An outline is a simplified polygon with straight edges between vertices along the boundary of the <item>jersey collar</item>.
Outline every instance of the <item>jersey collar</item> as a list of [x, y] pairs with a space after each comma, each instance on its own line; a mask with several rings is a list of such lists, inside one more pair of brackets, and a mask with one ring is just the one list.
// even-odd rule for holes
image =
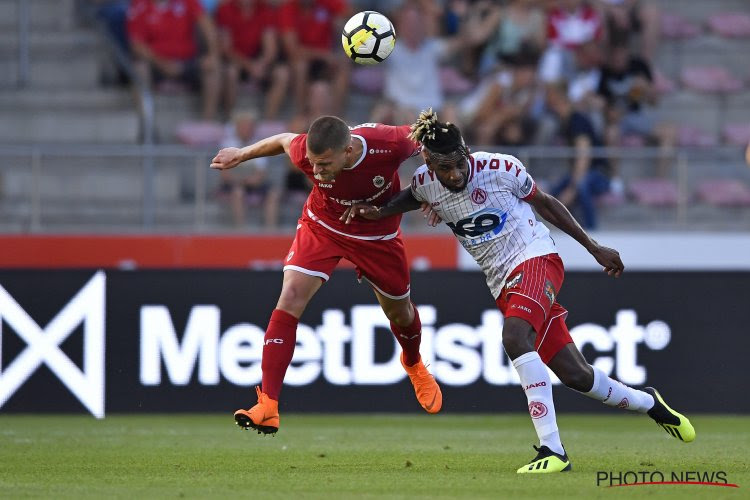
[[352, 170], [358, 166], [364, 159], [367, 153], [367, 143], [364, 137], [360, 136], [361, 135], [352, 134], [352, 137], [358, 138], [362, 143], [363, 146], [361, 155], [359, 159], [350, 167], [343, 169], [346, 170]]

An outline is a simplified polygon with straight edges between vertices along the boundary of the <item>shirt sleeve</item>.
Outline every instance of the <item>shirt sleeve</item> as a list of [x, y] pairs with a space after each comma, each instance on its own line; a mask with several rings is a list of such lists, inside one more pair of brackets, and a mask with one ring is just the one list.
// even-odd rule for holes
[[525, 201], [527, 201], [533, 197], [537, 190], [536, 182], [528, 172], [522, 162], [513, 156], [508, 156], [512, 164], [511, 168], [505, 172], [505, 168], [501, 168], [511, 185], [511, 192], [517, 197]]
[[422, 202], [427, 201], [425, 196], [421, 193], [418, 187], [417, 178], [417, 172], [421, 169], [417, 169], [417, 170], [412, 177], [411, 185], [410, 189], [413, 197], [418, 201]]
[[415, 156], [422, 151], [422, 146], [418, 142], [414, 141], [408, 137], [411, 131], [409, 124], [396, 127], [397, 132], [399, 163], [400, 163], [411, 157]]
[[290, 145], [289, 154], [291, 160], [293, 164], [299, 168], [303, 163], [305, 159], [306, 155], [306, 134], [299, 134], [292, 140]]

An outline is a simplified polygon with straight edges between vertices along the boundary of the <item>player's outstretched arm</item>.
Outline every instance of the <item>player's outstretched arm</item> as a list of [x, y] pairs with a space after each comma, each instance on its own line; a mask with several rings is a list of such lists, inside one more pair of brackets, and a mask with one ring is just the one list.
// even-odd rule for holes
[[245, 161], [260, 157], [273, 156], [284, 153], [289, 153], [289, 149], [292, 141], [298, 134], [290, 133], [282, 133], [266, 138], [251, 145], [241, 148], [227, 148], [221, 149], [213, 159], [210, 168], [222, 170], [233, 168]]
[[340, 220], [348, 224], [354, 217], [359, 216], [369, 220], [377, 220], [382, 218], [399, 214], [418, 209], [424, 204], [414, 197], [411, 188], [407, 187], [381, 207], [377, 207], [371, 204], [357, 203], [351, 205], [341, 216]]
[[613, 249], [600, 245], [588, 235], [563, 204], [554, 197], [537, 188], [536, 192], [529, 201], [539, 215], [578, 241], [597, 261], [608, 275], [618, 277], [623, 273], [624, 267], [618, 252]]

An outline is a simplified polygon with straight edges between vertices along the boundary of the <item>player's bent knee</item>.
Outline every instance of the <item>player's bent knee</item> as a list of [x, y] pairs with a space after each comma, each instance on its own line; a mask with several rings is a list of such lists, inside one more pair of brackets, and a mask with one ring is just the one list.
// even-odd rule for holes
[[593, 369], [588, 365], [582, 367], [577, 365], [564, 373], [556, 374], [564, 385], [574, 390], [581, 392], [586, 392], [591, 390], [593, 383]]
[[535, 332], [530, 323], [522, 319], [514, 317], [506, 318], [502, 333], [502, 338], [503, 346], [510, 358], [513, 359], [534, 349]]

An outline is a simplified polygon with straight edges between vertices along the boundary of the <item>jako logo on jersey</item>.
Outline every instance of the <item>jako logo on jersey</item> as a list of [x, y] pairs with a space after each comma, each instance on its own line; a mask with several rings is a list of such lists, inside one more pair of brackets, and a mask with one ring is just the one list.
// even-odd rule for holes
[[487, 194], [482, 188], [476, 187], [471, 194], [471, 199], [475, 204], [480, 205], [486, 201], [487, 197]]
[[275, 338], [271, 338], [273, 339], [267, 339], [264, 341], [264, 345], [268, 345], [272, 343], [277, 344], [282, 344], [284, 343], [283, 339]]
[[532, 310], [528, 307], [522, 305], [514, 304], [511, 307], [511, 309], [518, 309], [530, 314], [532, 313]]
[[533, 384], [530, 384], [525, 387], [524, 386], [524, 391], [526, 391], [532, 388], [540, 387], [544, 387], [547, 385], [545, 381], [541, 381]]
[[317, 185], [321, 188], [332, 188], [333, 186], [333, 184], [325, 183], [320, 183]]
[[465, 238], [472, 238], [484, 235], [488, 233], [495, 235], [501, 231], [507, 219], [507, 213], [494, 208], [487, 207], [472, 214], [468, 217], [460, 220], [455, 223], [448, 222], [447, 224], [457, 236]]
[[378, 188], [380, 188], [384, 185], [385, 181], [384, 177], [379, 175], [378, 175], [373, 178], [373, 185]]

